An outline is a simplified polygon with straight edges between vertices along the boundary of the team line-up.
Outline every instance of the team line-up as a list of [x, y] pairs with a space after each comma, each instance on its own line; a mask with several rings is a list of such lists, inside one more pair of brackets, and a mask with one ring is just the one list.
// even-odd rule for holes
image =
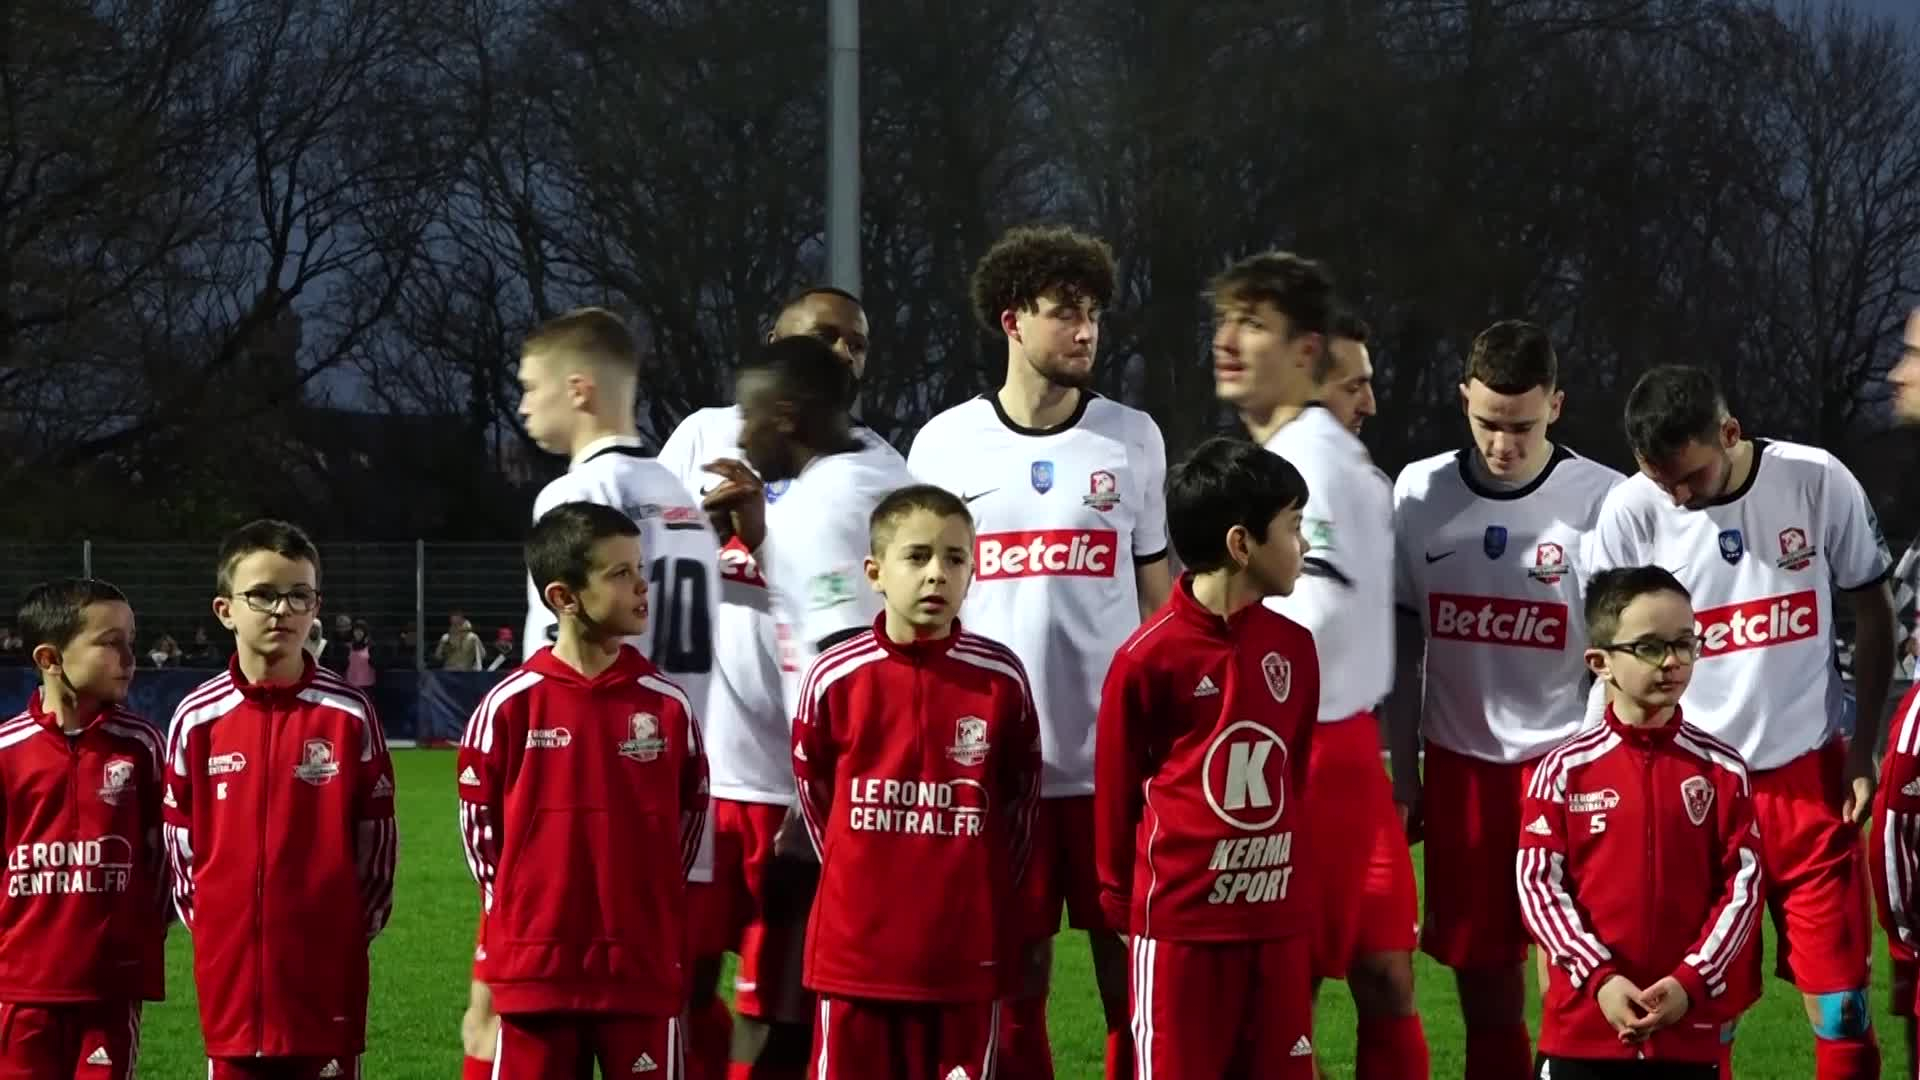
[[[1550, 441], [1563, 399], [1549, 339], [1525, 321], [1497, 322], [1472, 343], [1458, 390], [1471, 440], [1386, 478], [1355, 434], [1374, 412], [1367, 330], [1319, 263], [1278, 251], [1239, 260], [1213, 281], [1215, 386], [1252, 438], [1208, 440], [1171, 469], [1154, 421], [1089, 389], [1115, 266], [1104, 242], [1067, 228], [1011, 229], [975, 266], [970, 299], [1008, 354], [1005, 384], [928, 420], [904, 458], [854, 419], [868, 326], [857, 298], [825, 287], [796, 296], [737, 374], [735, 406], [694, 412], [652, 457], [636, 437], [639, 348], [616, 315], [584, 308], [535, 329], [520, 357], [521, 416], [532, 439], [571, 463], [537, 498], [528, 540], [528, 655], [473, 712], [455, 766], [459, 831], [481, 898], [464, 1041], [466, 1077], [925, 1078], [1052, 1077], [1045, 1013], [1053, 937], [1063, 922], [1087, 930], [1106, 1023], [1109, 1078], [1314, 1077], [1314, 995], [1323, 979], [1345, 980], [1356, 1007], [1361, 1080], [1430, 1075], [1411, 957], [1423, 948], [1459, 981], [1469, 1078], [1729, 1077], [1739, 1017], [1761, 994], [1761, 907], [1779, 927], [1777, 970], [1804, 996], [1820, 1080], [1880, 1075], [1869, 1000], [1871, 882], [1892, 952], [1895, 1015], [1913, 1017], [1920, 912], [1920, 703], [1899, 705], [1875, 769], [1894, 651], [1888, 551], [1861, 485], [1825, 450], [1747, 436], [1704, 371], [1655, 367], [1628, 394], [1624, 425], [1639, 471], [1627, 478]], [[70, 578], [34, 587], [17, 618], [43, 684], [0, 735], [7, 892], [0, 911], [0, 1076], [125, 1078], [137, 1069], [141, 1003], [163, 999], [163, 940], [174, 915], [190, 933], [209, 1078], [358, 1077], [365, 1040], [370, 945], [390, 917], [397, 838], [392, 766], [370, 701], [301, 647], [321, 607], [320, 553], [296, 525], [263, 519], [221, 544], [212, 608], [237, 644], [230, 667], [181, 701], [163, 741], [123, 707], [133, 670], [134, 612], [110, 583]], [[1843, 603], [1855, 623], [1856, 732], [1842, 740], [1830, 635]], [[1901, 418], [1920, 422], [1920, 311], [1893, 376]], [[1538, 1046], [1524, 1019], [1527, 957], [1537, 944], [1546, 974]], [[1408, 843], [1428, 844], [1423, 919]], [[726, 952], [740, 956], [730, 1010], [717, 986]]]

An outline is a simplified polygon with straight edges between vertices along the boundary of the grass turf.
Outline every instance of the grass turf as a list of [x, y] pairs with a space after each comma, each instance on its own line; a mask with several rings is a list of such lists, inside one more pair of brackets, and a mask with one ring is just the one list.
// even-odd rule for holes
[[[458, 1021], [464, 1006], [477, 898], [457, 838], [453, 756], [447, 752], [411, 750], [394, 752], [402, 846], [393, 922], [375, 946], [366, 1076], [374, 1080], [426, 1080], [459, 1075]], [[1083, 934], [1068, 932], [1058, 937], [1050, 1022], [1058, 1073], [1063, 1079], [1100, 1076], [1105, 1037]], [[176, 927], [168, 946], [168, 1000], [147, 1009], [140, 1069], [147, 1076], [170, 1078], [205, 1075], [192, 986], [188, 936]], [[1765, 999], [1742, 1021], [1736, 1052], [1737, 1075], [1769, 1080], [1813, 1076], [1811, 1040], [1798, 995], [1787, 985], [1771, 981]], [[1455, 989], [1448, 972], [1420, 956], [1415, 976], [1436, 1078], [1460, 1077], [1464, 1046]], [[1320, 1056], [1336, 1078], [1352, 1076], [1353, 1012], [1342, 984], [1331, 984], [1321, 993]], [[1899, 1025], [1885, 1018], [1886, 978], [1884, 946], [1876, 946], [1873, 1002], [1883, 1053], [1890, 1064], [1901, 1060], [1906, 1039]]]

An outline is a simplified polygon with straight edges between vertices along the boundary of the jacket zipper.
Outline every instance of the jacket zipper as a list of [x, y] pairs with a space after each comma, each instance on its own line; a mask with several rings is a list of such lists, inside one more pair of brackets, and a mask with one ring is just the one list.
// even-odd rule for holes
[[273, 774], [272, 739], [275, 722], [274, 708], [270, 703], [265, 710], [263, 765], [260, 785], [263, 805], [258, 831], [258, 855], [256, 864], [255, 941], [254, 954], [256, 963], [254, 1036], [256, 1044], [255, 1058], [264, 1056], [264, 1014], [265, 884], [268, 852], [267, 831], [272, 818], [270, 807]]
[[[1654, 773], [1655, 758], [1652, 750], [1643, 750], [1641, 754], [1643, 765], [1643, 800], [1645, 824], [1643, 895], [1645, 899], [1645, 920], [1643, 924], [1643, 944], [1651, 941], [1657, 934], [1656, 898], [1660, 890], [1656, 872], [1659, 863], [1655, 851], [1657, 836], [1656, 822], [1657, 818]], [[1635, 1052], [1639, 1059], [1647, 1059], [1650, 1042], [1643, 1042]]]

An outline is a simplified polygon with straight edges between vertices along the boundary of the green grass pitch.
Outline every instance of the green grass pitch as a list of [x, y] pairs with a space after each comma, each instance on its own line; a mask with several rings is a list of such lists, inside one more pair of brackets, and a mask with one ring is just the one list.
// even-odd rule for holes
[[[443, 751], [396, 751], [402, 849], [393, 922], [375, 946], [369, 1046], [365, 1074], [372, 1080], [430, 1080], [459, 1075], [458, 1023], [464, 1004], [477, 897], [457, 838], [453, 755]], [[1050, 1020], [1058, 1073], [1063, 1079], [1100, 1076], [1104, 1034], [1083, 935], [1064, 932], [1056, 942], [1056, 975]], [[170, 1080], [204, 1074], [191, 975], [188, 936], [176, 927], [169, 943], [168, 1000], [148, 1009], [140, 1063], [143, 1075]], [[1783, 1080], [1813, 1076], [1810, 1037], [1797, 995], [1776, 981], [1761, 1004], [1743, 1021], [1737, 1046], [1736, 1073], [1755, 1080]], [[1464, 1049], [1455, 991], [1448, 973], [1421, 957], [1416, 975], [1436, 1079], [1460, 1077]], [[1352, 1076], [1353, 1017], [1343, 986], [1331, 983], [1322, 993], [1321, 1056], [1337, 1078]], [[1886, 967], [1883, 947], [1875, 952], [1875, 1021], [1888, 1063], [1904, 1054], [1904, 1032], [1884, 1015]]]

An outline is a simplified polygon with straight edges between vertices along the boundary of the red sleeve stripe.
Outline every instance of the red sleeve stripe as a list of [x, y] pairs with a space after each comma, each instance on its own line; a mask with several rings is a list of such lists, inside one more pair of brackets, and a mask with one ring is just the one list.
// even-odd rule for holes
[[193, 857], [190, 835], [186, 829], [163, 823], [162, 831], [163, 839], [172, 872], [170, 876], [175, 907], [184, 925], [191, 931], [193, 927], [193, 892], [194, 888]]
[[1688, 725], [1684, 725], [1674, 734], [1675, 745], [1699, 758], [1709, 765], [1728, 772], [1738, 780], [1742, 795], [1749, 794], [1748, 772], [1744, 762], [1734, 750]]
[[1729, 966], [1740, 955], [1758, 925], [1761, 899], [1758, 887], [1760, 864], [1748, 837], [1740, 837], [1739, 842], [1740, 867], [1735, 876], [1728, 901], [1719, 913], [1699, 950], [1686, 956], [1684, 961], [1700, 973], [1708, 988], [1710, 998], [1724, 994]]
[[1604, 756], [1620, 743], [1618, 737], [1609, 728], [1602, 726], [1577, 734], [1548, 753], [1535, 769], [1526, 796], [1561, 803], [1565, 801], [1566, 775], [1570, 770]]
[[1143, 645], [1150, 636], [1159, 630], [1175, 617], [1177, 611], [1167, 610], [1152, 622], [1140, 626], [1123, 646], [1123, 651], [1131, 652], [1135, 649]]
[[1920, 888], [1920, 813], [1888, 809], [1883, 829], [1881, 856], [1885, 864], [1889, 921], [1893, 923], [1893, 934], [1908, 949], [1920, 949], [1920, 913], [1915, 910], [1914, 901], [1920, 897], [1915, 891]]
[[869, 634], [861, 634], [837, 644], [815, 656], [809, 664], [801, 682], [800, 699], [794, 707], [803, 713], [808, 703], [816, 699], [821, 688], [815, 684], [821, 679], [829, 682], [843, 674], [842, 667], [848, 660], [859, 659], [863, 663], [886, 657], [885, 649]]
[[393, 886], [397, 863], [398, 836], [396, 821], [391, 817], [360, 820], [357, 826], [358, 868], [363, 892], [364, 916], [368, 941], [378, 935], [389, 922], [393, 904]]
[[297, 695], [300, 699], [314, 705], [347, 713], [359, 721], [363, 737], [359, 761], [363, 763], [370, 762], [377, 753], [385, 753], [384, 735], [370, 701], [361, 693], [343, 683], [335, 685], [317, 677], [312, 683]]
[[1913, 693], [1905, 703], [1906, 707], [1900, 720], [1895, 737], [1890, 744], [1894, 753], [1911, 756], [1920, 753], [1920, 693]]
[[543, 677], [536, 672], [520, 669], [507, 677], [486, 694], [471, 716], [462, 740], [462, 747], [475, 750], [484, 755], [492, 752], [495, 713], [507, 700], [540, 682]]
[[491, 912], [493, 904], [493, 890], [498, 853], [497, 843], [490, 808], [461, 799], [459, 809], [463, 846], [471, 874], [482, 891], [483, 909]]
[[[102, 720], [101, 725], [102, 729], [126, 740], [137, 743], [148, 753], [153, 767], [153, 775], [156, 779], [160, 776], [163, 750], [158, 736], [150, 725], [137, 719], [125, 719], [133, 714], [113, 714]], [[0, 726], [0, 741], [4, 741], [6, 729]]]
[[194, 728], [223, 716], [245, 700], [228, 673], [223, 673], [203, 684], [184, 698], [176, 708], [170, 722], [166, 746], [168, 767], [181, 776], [189, 775], [188, 764], [183, 756], [191, 732]]
[[1586, 928], [1578, 907], [1564, 885], [1565, 863], [1561, 853], [1545, 848], [1528, 848], [1521, 851], [1517, 860], [1519, 895], [1524, 920], [1535, 937], [1548, 951], [1550, 960], [1567, 971], [1575, 988], [1580, 988], [1593, 971], [1612, 957], [1609, 949]]
[[40, 723], [29, 713], [22, 714], [0, 725], [0, 750], [26, 741], [42, 729]]

